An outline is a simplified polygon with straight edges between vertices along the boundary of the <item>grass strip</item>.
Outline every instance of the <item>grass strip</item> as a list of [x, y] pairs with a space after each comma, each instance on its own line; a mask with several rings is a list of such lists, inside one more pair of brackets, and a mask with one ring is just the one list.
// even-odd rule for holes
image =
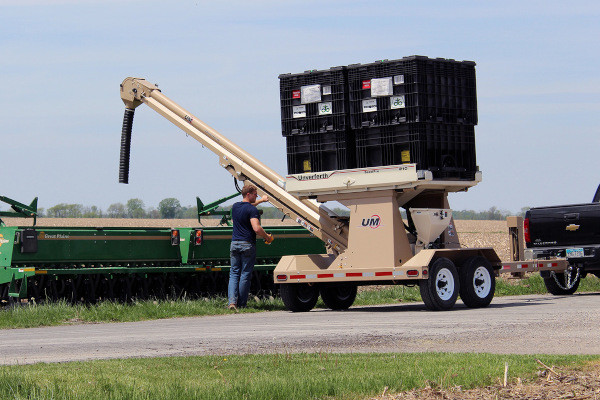
[[[65, 301], [60, 301], [52, 303], [37, 304], [31, 303], [15, 307], [0, 310], [0, 329], [21, 328], [27, 328], [75, 323], [126, 322], [182, 317], [191, 317], [228, 314], [234, 313], [227, 309], [227, 299], [219, 297], [196, 300], [180, 300], [176, 301], [160, 300], [137, 301], [130, 303], [122, 303], [110, 301], [104, 301], [93, 305], [77, 304], [71, 304]], [[249, 307], [239, 311], [246, 313], [275, 310], [285, 310], [283, 303], [280, 299], [254, 299], [249, 301]]]
[[503, 380], [505, 363], [509, 364], [509, 378], [512, 383], [519, 377], [523, 382], [535, 378], [538, 367], [535, 359], [540, 359], [547, 365], [574, 368], [599, 360], [600, 356], [535, 356], [443, 353], [393, 354], [340, 354], [319, 353], [315, 354], [292, 354], [188, 357], [110, 360], [0, 367], [0, 398], [21, 399], [79, 399], [88, 400], [215, 399], [354, 399], [381, 394], [386, 386], [391, 393], [429, 386], [442, 389], [460, 386], [464, 389], [494, 384]]
[[[227, 310], [227, 300], [223, 298], [209, 298], [200, 300], [156, 301], [138, 301], [127, 304], [107, 301], [92, 305], [77, 304], [72, 305], [64, 301], [53, 303], [36, 305], [31, 303], [23, 306], [0, 310], [0, 329], [26, 328], [74, 323], [127, 322], [168, 318], [230, 314], [233, 311]], [[362, 291], [358, 294], [354, 306], [404, 303], [421, 301], [418, 286], [407, 286], [397, 285]], [[496, 296], [539, 294], [548, 294], [542, 278], [536, 274], [524, 279], [513, 280], [497, 279]], [[280, 298], [254, 299], [249, 300], [248, 307], [240, 312], [248, 313], [264, 311], [286, 310]], [[582, 280], [578, 292], [600, 292], [600, 279], [594, 276], [589, 276]], [[316, 307], [326, 308], [320, 299]]]
[[[539, 274], [533, 274], [528, 277], [523, 279], [497, 279], [495, 296], [523, 295], [532, 294], [548, 294], [548, 292], [543, 281]], [[581, 280], [577, 292], [600, 292], [600, 279], [593, 275], [588, 275], [587, 277]]]

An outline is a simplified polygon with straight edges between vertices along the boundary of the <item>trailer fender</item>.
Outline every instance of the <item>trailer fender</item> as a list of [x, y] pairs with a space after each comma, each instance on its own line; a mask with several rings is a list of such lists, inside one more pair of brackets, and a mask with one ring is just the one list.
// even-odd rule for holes
[[[314, 271], [325, 270], [332, 264], [336, 257], [334, 254], [311, 254], [307, 255], [282, 256], [274, 271], [274, 278], [276, 283], [278, 282], [277, 275], [280, 274], [292, 274], [299, 271], [314, 270]], [[289, 277], [293, 279], [294, 274]]]
[[493, 248], [463, 248], [461, 249], [428, 249], [420, 251], [420, 252], [403, 264], [403, 267], [412, 267], [416, 268], [425, 267], [429, 267], [435, 259], [443, 257], [451, 260], [459, 268], [466, 259], [476, 256], [481, 256], [487, 259], [492, 265], [494, 269], [499, 269], [501, 266], [501, 261], [497, 254]]

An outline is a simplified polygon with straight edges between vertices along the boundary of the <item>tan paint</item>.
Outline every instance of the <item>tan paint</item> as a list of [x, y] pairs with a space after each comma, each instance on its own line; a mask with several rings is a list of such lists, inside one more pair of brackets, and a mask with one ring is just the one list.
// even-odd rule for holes
[[400, 266], [413, 256], [412, 251], [403, 225], [396, 195], [393, 190], [371, 192], [371, 197], [341, 201], [344, 205], [350, 209], [350, 223], [349, 246], [347, 251], [339, 255], [335, 261], [336, 265], [345, 268], [388, 268]]
[[507, 219], [507, 225], [509, 232], [509, 244], [511, 257], [512, 261], [518, 261], [524, 259], [524, 249], [525, 241], [524, 243], [523, 221], [523, 217], [509, 216]]

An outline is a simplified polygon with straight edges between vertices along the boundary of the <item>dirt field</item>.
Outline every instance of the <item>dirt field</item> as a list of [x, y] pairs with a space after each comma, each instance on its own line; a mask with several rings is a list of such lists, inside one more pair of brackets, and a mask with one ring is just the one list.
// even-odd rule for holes
[[449, 400], [497, 400], [506, 399], [531, 400], [554, 399], [571, 399], [575, 400], [592, 399], [600, 399], [600, 364], [596, 363], [589, 364], [580, 369], [564, 370], [540, 363], [539, 377], [533, 382], [523, 383], [519, 377], [510, 378], [505, 387], [503, 377], [499, 377], [496, 385], [468, 390], [463, 390], [459, 387], [441, 390], [433, 387], [415, 390], [393, 395], [382, 395], [371, 400], [428, 400], [432, 399]]
[[[508, 232], [505, 221], [480, 221], [458, 220], [455, 225], [463, 247], [494, 247], [501, 259], [509, 260], [509, 251]], [[98, 227], [199, 227], [198, 221], [194, 219], [173, 219], [169, 220], [155, 219], [113, 219], [107, 218], [73, 219], [38, 218], [37, 226], [50, 226], [54, 227], [63, 226]], [[287, 219], [283, 221], [276, 219], [262, 220], [263, 226], [274, 226], [297, 225], [294, 221]], [[5, 218], [6, 225], [21, 226], [31, 226], [32, 219], [14, 218]], [[218, 219], [207, 219], [202, 221], [202, 226], [217, 226]]]

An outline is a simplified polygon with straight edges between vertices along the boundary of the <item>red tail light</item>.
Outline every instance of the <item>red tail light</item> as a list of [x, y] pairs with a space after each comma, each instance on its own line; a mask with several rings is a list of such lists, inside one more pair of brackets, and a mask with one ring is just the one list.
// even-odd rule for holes
[[531, 241], [530, 231], [529, 224], [529, 218], [525, 218], [523, 223], [523, 227], [524, 237], [526, 243], [530, 243]]
[[180, 242], [180, 239], [179, 230], [174, 229], [172, 230], [171, 231], [171, 245], [176, 246], [178, 246]]
[[196, 229], [194, 232], [194, 244], [197, 245], [197, 246], [202, 244], [203, 238], [203, 231], [200, 229]]

